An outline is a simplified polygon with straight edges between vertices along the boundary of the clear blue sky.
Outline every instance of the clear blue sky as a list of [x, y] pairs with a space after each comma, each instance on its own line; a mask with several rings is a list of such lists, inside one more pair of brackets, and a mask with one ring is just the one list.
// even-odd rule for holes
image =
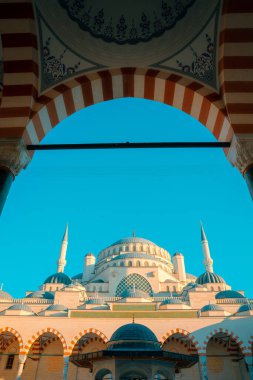
[[[220, 275], [236, 290], [245, 289], [247, 296], [252, 297], [252, 270], [253, 244], [252, 240], [253, 206], [245, 183], [239, 172], [229, 164], [222, 150], [216, 149], [161, 149], [159, 150], [49, 151], [36, 152], [31, 163], [16, 179], [12, 187], [0, 221], [1, 229], [1, 280], [4, 284], [4, 289], [16, 297], [24, 296], [26, 290], [36, 290], [47, 276], [55, 272], [62, 237], [67, 221], [69, 225], [69, 242], [66, 273], [72, 275], [81, 272], [83, 267], [83, 256], [89, 251], [98, 252], [120, 238], [130, 236], [134, 228], [137, 235], [151, 240], [168, 250], [172, 255], [176, 250], [184, 253], [187, 272], [198, 275], [204, 272], [203, 260], [200, 242], [200, 218], [204, 224], [214, 262], [214, 271]], [[61, 143], [137, 141], [215, 141], [208, 130], [189, 116], [164, 104], [138, 99], [121, 99], [95, 105], [73, 115], [61, 123], [44, 139], [42, 143]]]

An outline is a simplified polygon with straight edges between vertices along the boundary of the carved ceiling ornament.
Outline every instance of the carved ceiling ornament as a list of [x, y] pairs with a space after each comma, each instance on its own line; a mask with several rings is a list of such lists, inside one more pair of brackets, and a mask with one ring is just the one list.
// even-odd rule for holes
[[58, 0], [60, 5], [66, 10], [70, 18], [79, 25], [81, 29], [90, 33], [93, 37], [102, 39], [106, 42], [114, 42], [118, 44], [135, 44], [148, 41], [155, 37], [159, 37], [166, 31], [174, 27], [178, 21], [185, 16], [189, 7], [191, 7], [196, 0], [163, 0], [159, 1], [155, 0], [147, 2], [146, 0], [128, 0], [125, 6], [119, 1], [110, 0], [106, 2], [102, 1], [84, 0]]

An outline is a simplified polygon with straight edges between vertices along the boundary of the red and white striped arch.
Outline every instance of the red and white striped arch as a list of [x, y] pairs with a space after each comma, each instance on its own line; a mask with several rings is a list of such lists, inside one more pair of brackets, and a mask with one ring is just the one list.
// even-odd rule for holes
[[33, 345], [40, 336], [46, 333], [50, 333], [55, 336], [61, 341], [63, 348], [64, 355], [66, 355], [67, 350], [67, 346], [66, 341], [64, 337], [59, 331], [54, 328], [48, 328], [50, 327], [46, 328], [45, 328], [38, 331], [34, 334], [31, 337], [24, 346], [25, 355], [26, 354], [28, 354]]
[[94, 334], [95, 335], [104, 343], [108, 342], [108, 338], [100, 331], [94, 328], [90, 328], [88, 329], [80, 331], [77, 335], [74, 336], [74, 337], [71, 341], [69, 346], [68, 347], [69, 354], [70, 353], [74, 350], [77, 343], [82, 337], [90, 333]]
[[91, 105], [104, 101], [125, 97], [143, 98], [158, 101], [175, 107], [189, 114], [199, 121], [208, 128], [219, 141], [230, 141], [233, 133], [226, 115], [223, 103], [216, 93], [200, 84], [180, 76], [154, 70], [137, 69], [131, 68], [123, 68], [97, 72], [76, 78], [64, 84], [57, 86], [46, 94], [40, 97], [36, 103], [33, 116], [28, 125], [24, 136], [27, 143], [38, 144], [51, 129], [68, 116], [79, 110]]
[[18, 341], [20, 353], [22, 354], [23, 348], [23, 341], [21, 336], [14, 328], [6, 326], [7, 327], [0, 328], [0, 334], [4, 334], [5, 332], [9, 332], [13, 334], [13, 335], [16, 339]]
[[172, 337], [177, 334], [180, 335], [187, 337], [193, 344], [195, 347], [197, 352], [199, 351], [201, 347], [200, 347], [199, 343], [193, 335], [189, 332], [188, 331], [181, 328], [178, 328], [170, 330], [162, 337], [161, 343], [162, 341], [162, 344], [165, 344], [167, 340], [171, 338]]
[[253, 133], [253, 1], [249, 0], [224, 0], [221, 24], [219, 54], [219, 69], [220, 89], [234, 133], [239, 134], [248, 134]]
[[227, 329], [222, 328], [218, 328], [211, 331], [206, 337], [201, 348], [202, 353], [206, 353], [208, 342], [209, 342], [211, 338], [220, 333], [223, 333], [229, 336], [237, 343], [241, 350], [243, 354], [247, 354], [248, 350], [246, 345], [244, 341], [237, 335], [232, 331]]

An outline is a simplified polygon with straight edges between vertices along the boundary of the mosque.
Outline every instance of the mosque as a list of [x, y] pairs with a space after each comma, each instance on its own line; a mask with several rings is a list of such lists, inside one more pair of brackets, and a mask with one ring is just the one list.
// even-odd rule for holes
[[253, 379], [252, 347], [253, 341], [253, 300], [247, 299], [242, 291], [235, 290], [218, 274], [213, 271], [213, 261], [210, 254], [209, 245], [203, 226], [201, 226], [201, 241], [204, 257], [205, 271], [197, 277], [186, 272], [183, 254], [178, 252], [171, 256], [167, 250], [144, 238], [134, 236], [121, 239], [101, 251], [97, 257], [92, 253], [87, 253], [84, 258], [83, 271], [71, 277], [65, 273], [66, 257], [68, 242], [68, 226], [64, 234], [57, 264], [57, 272], [46, 278], [37, 291], [28, 291], [23, 299], [15, 299], [5, 291], [0, 290], [0, 379], [42, 380], [46, 379], [55, 380], [65, 379], [74, 380], [170, 380], [174, 379], [191, 380], [246, 380]]

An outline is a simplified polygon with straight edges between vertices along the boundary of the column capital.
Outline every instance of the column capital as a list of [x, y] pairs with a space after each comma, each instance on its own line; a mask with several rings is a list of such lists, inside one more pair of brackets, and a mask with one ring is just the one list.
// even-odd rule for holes
[[24, 364], [27, 358], [27, 355], [23, 354], [19, 354], [18, 359], [18, 360], [20, 364]]
[[253, 166], [253, 134], [236, 134], [235, 136], [234, 134], [229, 151], [227, 157], [230, 162], [233, 166], [237, 167], [240, 172], [244, 175], [245, 171], [251, 166]]
[[11, 172], [13, 176], [17, 176], [19, 172], [29, 164], [31, 158], [30, 157], [23, 140], [15, 138], [0, 138], [0, 167], [5, 168]]

